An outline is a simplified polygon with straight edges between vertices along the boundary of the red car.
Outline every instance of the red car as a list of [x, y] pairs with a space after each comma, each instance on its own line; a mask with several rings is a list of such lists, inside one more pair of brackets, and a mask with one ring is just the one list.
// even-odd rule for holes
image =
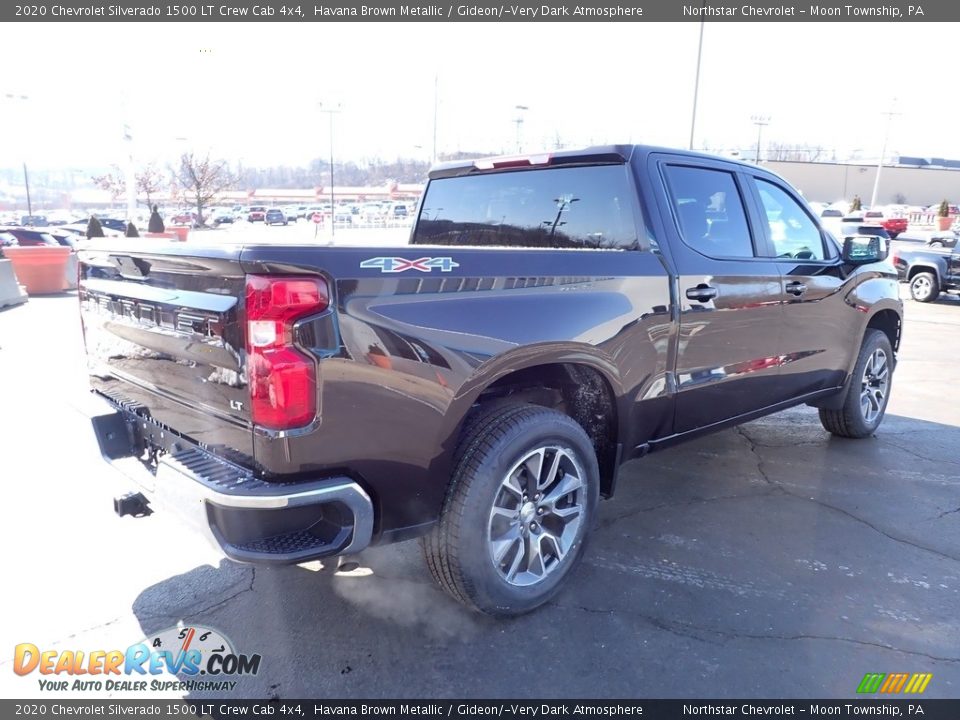
[[250, 222], [263, 222], [265, 219], [267, 208], [264, 206], [252, 206], [249, 211], [247, 219]]
[[905, 217], [885, 217], [882, 211], [877, 210], [873, 211], [869, 210], [863, 213], [863, 218], [864, 222], [876, 223], [882, 226], [888, 233], [892, 239], [896, 238], [899, 234], [906, 231], [909, 223]]
[[171, 219], [171, 223], [175, 225], [185, 225], [196, 226], [198, 218], [198, 216], [195, 212], [187, 211], [173, 216]]

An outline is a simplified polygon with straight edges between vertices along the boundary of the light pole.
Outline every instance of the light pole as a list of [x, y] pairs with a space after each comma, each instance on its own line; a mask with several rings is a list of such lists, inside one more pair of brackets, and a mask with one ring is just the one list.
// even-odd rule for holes
[[880, 157], [878, 162], [876, 175], [870, 202], [870, 207], [875, 207], [876, 205], [879, 187], [880, 177], [889, 136], [890, 127], [893, 116], [902, 114], [893, 110], [898, 100], [894, 97], [891, 104], [891, 109], [883, 114], [887, 116], [884, 137]]
[[515, 108], [518, 112], [517, 116], [513, 121], [516, 125], [516, 145], [518, 154], [522, 152], [521, 141], [521, 127], [524, 120], [522, 113], [530, 109], [526, 106], [517, 104]]
[[433, 123], [432, 152], [431, 165], [436, 164], [437, 158], [437, 137], [438, 115], [438, 74], [435, 74], [434, 83]]
[[697, 58], [692, 110], [689, 144], [688, 150], [693, 150], [694, 144], [694, 135], [697, 109], [702, 50], [705, 21], [701, 20], [700, 26]]
[[770, 121], [770, 116], [766, 115], [753, 115], [751, 118], [752, 123], [758, 127], [757, 138], [755, 164], [759, 165], [760, 161], [761, 141], [762, 130], [764, 126], [768, 125]]
[[125, 179], [127, 202], [127, 217], [128, 223], [134, 223], [134, 218], [136, 211], [136, 184], [133, 155], [133, 138], [131, 129], [129, 124], [123, 124], [123, 136], [127, 146], [127, 162], [125, 175]]
[[320, 112], [328, 113], [329, 123], [330, 169], [329, 168], [330, 182], [330, 197], [331, 203], [330, 226], [330, 230], [331, 238], [335, 232], [334, 183], [334, 150], [333, 119], [335, 114], [341, 112], [341, 105], [338, 103], [325, 108], [321, 101], [318, 105]]
[[[30, 192], [29, 179], [27, 165], [25, 159], [22, 164], [26, 197], [28, 208], [28, 215], [31, 219], [32, 224], [32, 204]], [[23, 94], [5, 93], [4, 98], [13, 101], [17, 100], [28, 101], [29, 97]]]

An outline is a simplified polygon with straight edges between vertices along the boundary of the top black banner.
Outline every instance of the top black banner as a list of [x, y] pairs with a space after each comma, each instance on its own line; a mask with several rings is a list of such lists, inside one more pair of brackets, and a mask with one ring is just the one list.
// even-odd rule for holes
[[323, 22], [353, 21], [502, 22], [586, 21], [597, 22], [675, 22], [679, 21], [740, 22], [931, 22], [960, 21], [960, 4], [947, 0], [928, 2], [917, 0], [911, 3], [858, 1], [853, 4], [826, 2], [680, 2], [676, 0], [638, 0], [634, 2], [556, 2], [544, 3], [522, 2], [515, 4], [495, 2], [405, 2], [334, 0], [317, 0], [310, 2], [267, 0], [234, 0], [210, 3], [183, 1], [174, 3], [131, 0], [41, 0], [27, 4], [13, 4], [0, 7], [0, 22], [64, 22], [141, 21], [164, 22]]

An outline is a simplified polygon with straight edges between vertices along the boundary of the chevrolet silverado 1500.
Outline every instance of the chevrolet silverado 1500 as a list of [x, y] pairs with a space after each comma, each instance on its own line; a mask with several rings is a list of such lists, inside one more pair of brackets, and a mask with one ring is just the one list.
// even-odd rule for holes
[[116, 502], [119, 513], [166, 505], [193, 522], [229, 557], [243, 562], [288, 564], [355, 553], [369, 545], [420, 536], [426, 560], [436, 581], [457, 600], [488, 614], [509, 615], [530, 611], [556, 593], [581, 556], [601, 498], [614, 496], [621, 464], [661, 448], [799, 404], [815, 405], [827, 432], [855, 439], [873, 434], [885, 414], [903, 321], [896, 274], [886, 258], [886, 239], [855, 236], [836, 243], [792, 186], [760, 167], [693, 153], [639, 146], [607, 146], [545, 155], [452, 162], [433, 168], [407, 245], [386, 248], [267, 243], [241, 246], [98, 241], [80, 252], [80, 305], [93, 388], [112, 408], [93, 422], [105, 458], [138, 466], [143, 493]]

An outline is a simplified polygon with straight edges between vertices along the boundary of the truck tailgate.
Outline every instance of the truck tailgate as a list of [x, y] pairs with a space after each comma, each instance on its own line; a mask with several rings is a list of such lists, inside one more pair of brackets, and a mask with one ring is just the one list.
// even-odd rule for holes
[[137, 408], [137, 412], [220, 455], [253, 465], [253, 444], [244, 356], [242, 302], [245, 281], [237, 246], [209, 247], [151, 245], [148, 241], [127, 239], [131, 249], [92, 245], [80, 253], [79, 296], [92, 388], [123, 404]]

